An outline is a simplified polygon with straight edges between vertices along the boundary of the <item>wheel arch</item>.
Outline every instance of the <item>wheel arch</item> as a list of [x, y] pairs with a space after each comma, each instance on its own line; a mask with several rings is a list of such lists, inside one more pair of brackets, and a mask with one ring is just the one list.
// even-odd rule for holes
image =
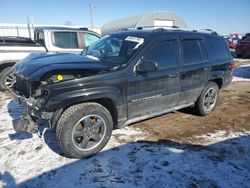
[[114, 126], [117, 125], [118, 121], [118, 112], [116, 104], [114, 100], [110, 98], [106, 97], [102, 98], [97, 98], [89, 100], [79, 101], [78, 101], [71, 103], [68, 104], [62, 108], [55, 111], [51, 121], [51, 128], [56, 127], [56, 125], [59, 119], [65, 110], [66, 110], [70, 107], [74, 105], [80, 104], [83, 103], [90, 103], [90, 102], [99, 104], [105, 107], [110, 113], [112, 117], [114, 124]]
[[0, 63], [0, 72], [1, 72], [6, 68], [11, 67], [18, 61], [4, 61]]
[[223, 85], [223, 79], [221, 78], [215, 78], [210, 80], [208, 80], [214, 82], [218, 85], [219, 89], [221, 89]]

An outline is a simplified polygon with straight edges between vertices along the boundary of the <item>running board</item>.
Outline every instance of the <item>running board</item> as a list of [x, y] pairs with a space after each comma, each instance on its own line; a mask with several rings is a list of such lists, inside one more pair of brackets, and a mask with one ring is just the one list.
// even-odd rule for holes
[[169, 113], [169, 112], [178, 110], [188, 107], [192, 106], [196, 103], [191, 102], [193, 103], [190, 103], [181, 105], [166, 109], [166, 110], [156, 113], [155, 113], [148, 115], [143, 116], [134, 118], [126, 121], [125, 123], [120, 126], [119, 127], [119, 128], [124, 127], [130, 124], [138, 122], [144, 120], [159, 116], [163, 115], [164, 114]]

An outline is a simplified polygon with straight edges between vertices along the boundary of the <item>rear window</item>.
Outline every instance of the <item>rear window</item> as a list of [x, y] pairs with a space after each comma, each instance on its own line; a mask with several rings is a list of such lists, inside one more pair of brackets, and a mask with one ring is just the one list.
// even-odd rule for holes
[[217, 37], [207, 37], [207, 41], [209, 49], [210, 49], [212, 60], [221, 60], [229, 58], [230, 56], [228, 48], [223, 38]]
[[77, 33], [75, 32], [54, 32], [54, 45], [61, 48], [79, 48], [78, 43], [77, 37]]

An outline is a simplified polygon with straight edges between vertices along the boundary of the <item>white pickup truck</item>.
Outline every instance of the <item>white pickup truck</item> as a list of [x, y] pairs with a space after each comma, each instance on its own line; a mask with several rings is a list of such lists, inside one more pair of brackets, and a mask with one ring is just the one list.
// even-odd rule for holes
[[74, 29], [76, 28], [58, 27], [36, 27], [34, 33], [34, 41], [29, 38], [15, 37], [0, 37], [0, 90], [2, 91], [6, 89], [11, 88], [15, 81], [15, 78], [11, 74], [11, 70], [12, 66], [20, 60], [32, 53], [43, 53], [47, 52], [54, 53], [79, 53], [89, 45], [94, 42], [100, 39], [100, 35], [94, 32], [88, 30], [84, 28]]

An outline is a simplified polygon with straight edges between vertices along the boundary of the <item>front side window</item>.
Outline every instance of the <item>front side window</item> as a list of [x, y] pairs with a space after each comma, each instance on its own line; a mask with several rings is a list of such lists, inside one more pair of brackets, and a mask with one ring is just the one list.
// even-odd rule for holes
[[128, 60], [135, 52], [141, 44], [143, 44], [144, 40], [145, 39], [131, 36], [114, 36], [110, 35], [112, 36], [107, 36], [99, 40], [92, 44], [85, 50], [84, 50], [82, 54], [86, 56], [91, 56], [99, 59], [105, 62], [117, 64], [121, 65], [128, 61]]
[[95, 42], [98, 40], [100, 40], [98, 39], [100, 38], [95, 35], [88, 33], [86, 33], [83, 35], [85, 44], [86, 47]]
[[178, 48], [178, 44], [176, 40], [167, 40], [169, 41], [164, 41], [160, 42], [155, 45], [144, 55], [144, 59], [149, 60], [156, 62], [159, 68], [159, 69], [163, 69], [173, 67], [177, 65]]
[[75, 32], [56, 32], [52, 33], [54, 34], [54, 45], [61, 48], [79, 48], [77, 37], [77, 33]]
[[202, 57], [199, 42], [199, 40], [193, 39], [184, 39], [183, 41], [182, 39], [183, 55], [184, 64], [189, 64], [198, 63], [202, 61]]

